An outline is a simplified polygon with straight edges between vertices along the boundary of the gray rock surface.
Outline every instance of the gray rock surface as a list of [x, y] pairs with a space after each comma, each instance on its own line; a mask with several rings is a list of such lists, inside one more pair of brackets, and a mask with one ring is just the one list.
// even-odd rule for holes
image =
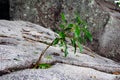
[[100, 72], [90, 68], [86, 68], [82, 67], [74, 66], [66, 64], [57, 64], [48, 69], [28, 69], [21, 71], [10, 73], [12, 74], [5, 75], [1, 77], [0, 76], [0, 80], [52, 80], [50, 79], [55, 80], [120, 80], [120, 76], [109, 74], [103, 73], [105, 72]]
[[[114, 61], [104, 58], [94, 54], [93, 56], [92, 56], [88, 54], [92, 54], [91, 53], [87, 51], [83, 51], [89, 55], [77, 53], [75, 54], [77, 55], [73, 54], [73, 51], [69, 51], [69, 55], [65, 58], [64, 56], [63, 58], [63, 54], [57, 46], [57, 48], [53, 47], [51, 47], [46, 53], [46, 54], [42, 60], [41, 62], [44, 63], [52, 63], [52, 64], [57, 62], [61, 63], [70, 64], [78, 66], [88, 67], [91, 68], [101, 71], [109, 72], [113, 72], [120, 71], [120, 66], [119, 64], [114, 62]], [[9, 71], [25, 68], [32, 66], [30, 65], [36, 62], [34, 61], [37, 61], [39, 54], [36, 54], [37, 52], [34, 52], [36, 50], [36, 46], [35, 45], [33, 49], [32, 45], [31, 48], [32, 49], [34, 50], [30, 50], [30, 48], [29, 47], [25, 47], [29, 50], [25, 52], [22, 51], [24, 51], [24, 47], [21, 46], [21, 47], [14, 48], [17, 46], [14, 47], [12, 46], [1, 45], [0, 48], [0, 53], [1, 51], [0, 57], [1, 55], [1, 60], [0, 67], [1, 65], [0, 71], [4, 73], [5, 72], [11, 72]], [[41, 50], [38, 51], [40, 54], [41, 52], [45, 46], [44, 44], [39, 44], [38, 46], [42, 45], [38, 48]], [[21, 52], [20, 49], [22, 47], [22, 48]], [[51, 58], [48, 58], [49, 57]]]
[[[44, 80], [53, 78], [54, 79], [58, 78], [58, 80], [62, 80], [62, 78], [66, 80], [70, 79], [73, 80], [79, 80], [79, 77], [81, 77], [80, 79], [86, 80], [90, 79], [90, 76], [95, 79], [91, 79], [94, 80], [114, 80], [114, 78], [117, 76], [113, 73], [118, 73], [119, 75], [120, 68], [120, 64], [111, 60], [100, 56], [96, 54], [88, 48], [86, 47], [85, 46], [82, 54], [81, 54], [78, 49], [76, 54], [74, 54], [73, 49], [73, 47], [69, 46], [68, 48], [69, 54], [65, 59], [64, 54], [61, 50], [58, 45], [56, 46], [52, 46], [47, 50], [45, 55], [43, 57], [41, 62], [44, 63], [50, 63], [54, 64], [57, 63], [61, 63], [58, 65], [56, 65], [52, 68], [53, 70], [50, 69], [44, 70], [24, 70], [24, 69], [28, 68], [38, 60], [39, 55], [48, 44], [54, 39], [57, 34], [50, 30], [38, 25], [30, 23], [31, 22], [17, 21], [9, 21], [1, 20], [0, 23], [0, 75], [3, 75], [2, 77], [0, 76], [0, 80], [4, 80], [9, 77], [9, 79], [18, 80], [21, 80], [25, 78], [32, 80], [32, 75], [35, 76], [37, 75], [37, 79], [38, 78], [41, 76], [33, 73], [38, 73], [42, 74], [41, 71], [42, 71], [45, 73], [48, 71], [48, 75], [50, 76], [46, 76], [47, 74], [43, 74], [42, 78], [38, 79], [39, 80]], [[71, 74], [67, 74], [69, 71], [68, 72], [69, 69], [68, 68], [72, 67], [73, 65], [73, 69], [70, 69], [70, 73]], [[68, 69], [64, 72], [67, 72], [67, 73], [63, 73], [61, 70], [66, 69]], [[55, 72], [58, 70], [58, 72], [59, 74], [53, 72], [52, 71], [55, 70]], [[17, 72], [15, 71], [20, 71], [18, 70], [23, 70], [22, 72]], [[28, 75], [24, 75], [24, 74], [26, 71]], [[55, 75], [53, 76], [51, 76], [51, 72]], [[96, 76], [93, 77], [92, 74], [94, 75], [96, 72]], [[20, 79], [19, 75], [20, 73], [22, 78]], [[89, 75], [87, 77], [83, 77], [86, 76], [84, 74]], [[85, 73], [83, 74], [82, 73], [85, 69]], [[72, 73], [72, 72], [75, 73], [75, 77]], [[63, 75], [67, 75], [66, 76], [62, 77], [61, 76]], [[81, 75], [77, 78], [76, 76], [79, 75]], [[78, 70], [79, 68], [80, 72], [78, 72]], [[12, 75], [12, 72], [16, 72], [14, 73]], [[5, 73], [11, 73], [9, 74], [5, 75], [7, 74]], [[108, 76], [107, 77], [103, 76], [104, 75]], [[115, 80], [119, 80], [120, 79], [115, 79]], [[88, 73], [86, 72], [88, 69]], [[58, 67], [60, 66], [61, 64], [61, 67]], [[59, 72], [58, 68], [60, 70]], [[77, 71], [77, 72], [73, 72], [76, 71]], [[114, 74], [109, 74], [112, 73]], [[98, 75], [101, 74], [100, 76]], [[83, 71], [82, 69], [83, 67]]]
[[110, 16], [109, 21], [106, 25], [104, 29], [104, 31], [103, 31], [101, 36], [99, 36], [99, 44], [98, 53], [102, 55], [110, 58], [114, 60], [119, 62], [120, 60], [120, 8], [115, 6], [115, 5], [109, 2], [105, 2], [104, 0], [96, 0], [97, 4], [99, 4], [100, 8], [109, 13]]
[[[120, 32], [120, 25], [119, 27], [120, 20], [115, 18], [116, 12], [117, 11], [119, 11], [120, 11], [120, 10], [114, 3], [114, 0], [14, 0], [10, 0], [10, 8], [11, 6], [10, 14], [12, 19], [15, 20], [21, 20], [30, 21], [41, 25], [45, 27], [49, 27], [55, 30], [60, 28], [58, 26], [61, 20], [60, 19], [60, 13], [63, 12], [64, 12], [67, 18], [68, 22], [72, 22], [71, 18], [72, 19], [75, 17], [74, 13], [76, 10], [84, 21], [85, 20], [88, 23], [89, 29], [92, 33], [93, 37], [93, 42], [86, 45], [98, 54], [100, 54], [103, 56], [107, 57], [116, 61], [120, 61], [120, 38], [119, 40]], [[120, 15], [119, 14], [119, 12], [116, 14]], [[119, 10], [115, 10], [115, 9], [119, 9]], [[102, 6], [100, 5], [101, 3], [102, 5]], [[120, 17], [120, 16], [117, 17], [119, 18]], [[115, 37], [110, 37], [113, 36]], [[112, 12], [112, 16], [111, 14]], [[113, 44], [110, 44], [111, 43]]]
[[45, 27], [49, 27], [55, 30], [57, 27], [57, 29], [59, 28], [58, 25], [60, 21], [60, 13], [63, 12], [66, 14], [67, 20], [71, 22], [71, 18], [72, 20], [75, 16], [75, 12], [78, 12], [80, 14], [81, 18], [87, 21], [91, 31], [95, 30], [94, 31], [93, 33], [97, 33], [97, 35], [93, 37], [97, 38], [96, 37], [100, 34], [98, 34], [104, 27], [108, 21], [109, 19], [109, 14], [104, 11], [101, 9], [99, 7], [96, 3], [95, 0], [64, 0], [34, 0], [35, 1], [31, 0], [27, 1], [28, 0], [20, 0], [13, 1], [15, 0], [10, 0], [10, 9], [11, 7], [10, 14], [12, 19], [15, 20], [22, 20], [29, 21], [40, 24], [41, 25]]

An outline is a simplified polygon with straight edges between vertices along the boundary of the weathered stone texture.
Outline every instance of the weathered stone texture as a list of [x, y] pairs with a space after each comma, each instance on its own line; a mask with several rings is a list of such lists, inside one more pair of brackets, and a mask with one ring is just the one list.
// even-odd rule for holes
[[[18, 19], [30, 21], [36, 23], [38, 23], [45, 27], [50, 27], [55, 30], [57, 27], [58, 29], [58, 24], [60, 21], [59, 16], [60, 18], [60, 13], [63, 12], [66, 14], [67, 20], [71, 22], [71, 19], [73, 19], [75, 14], [73, 13], [78, 12], [80, 14], [81, 18], [87, 21], [94, 38], [95, 39], [92, 46], [94, 46], [96, 46], [92, 48], [94, 49], [98, 47], [98, 38], [105, 26], [109, 19], [109, 15], [106, 13], [102, 11], [104, 10], [99, 9], [97, 4], [96, 4], [94, 0], [48, 0], [38, 0], [40, 1], [34, 0], [35, 1], [31, 0], [21, 0], [15, 1], [11, 0], [11, 17], [16, 20], [17, 19], [18, 21]], [[94, 45], [95, 41], [97, 43]]]
[[[73, 13], [78, 12], [82, 19], [86, 21], [88, 23], [89, 29], [92, 33], [93, 37], [93, 42], [91, 43], [88, 42], [87, 46], [89, 47], [97, 53], [107, 57], [116, 59], [115, 55], [118, 56], [117, 60], [119, 61], [119, 56], [120, 52], [119, 50], [120, 46], [119, 33], [119, 26], [117, 30], [112, 26], [116, 26], [114, 20], [118, 22], [116, 23], [119, 23], [119, 19], [118, 21], [117, 19], [111, 20], [111, 15], [108, 10], [106, 11], [102, 9], [98, 3], [99, 2], [103, 2], [104, 4], [104, 0], [14, 0], [10, 0], [11, 8], [11, 18], [15, 20], [21, 20], [30, 21], [41, 25], [45, 27], [51, 28], [54, 30], [59, 29], [58, 26], [61, 21], [60, 18], [60, 13], [63, 12], [64, 12], [67, 18], [68, 22], [71, 22], [75, 15], [75, 14]], [[115, 7], [114, 6], [113, 4], [114, 0], [106, 0], [107, 2], [103, 5], [105, 9], [106, 9], [111, 6]], [[115, 33], [112, 38], [109, 35], [113, 34], [114, 33]], [[107, 36], [106, 34], [110, 33]], [[107, 46], [111, 46], [112, 47], [107, 47]], [[114, 47], [114, 46], [118, 46], [119, 47]], [[110, 38], [108, 41], [108, 37]], [[111, 23], [111, 24], [109, 23], [110, 21]], [[104, 6], [105, 4], [106, 6]], [[116, 25], [118, 26], [120, 25]], [[110, 29], [108, 29], [109, 27]], [[109, 32], [107, 31], [109, 30]], [[103, 45], [104, 43], [104, 47]], [[111, 8], [112, 10], [112, 7]], [[116, 34], [117, 33], [119, 34]], [[113, 38], [114, 37], [116, 38]]]
[[0, 20], [0, 80], [120, 80], [120, 75], [116, 75], [116, 74], [120, 74], [119, 72], [120, 70], [120, 64], [112, 60], [102, 57], [97, 54], [96, 54], [88, 48], [86, 47], [83, 48], [83, 52], [81, 54], [78, 48], [77, 49], [76, 54], [74, 54], [74, 49], [72, 46], [68, 45], [68, 53], [69, 53], [67, 57], [64, 57], [64, 53], [63, 52], [60, 48], [59, 45], [54, 46], [50, 46], [48, 50], [46, 51], [44, 56], [42, 58], [41, 63], [47, 63], [52, 64], [51, 68], [47, 69], [27, 69], [30, 68], [38, 60], [39, 56], [41, 53], [55, 38], [56, 33], [50, 30], [38, 25], [30, 23], [31, 22], [17, 21], [12, 21]]

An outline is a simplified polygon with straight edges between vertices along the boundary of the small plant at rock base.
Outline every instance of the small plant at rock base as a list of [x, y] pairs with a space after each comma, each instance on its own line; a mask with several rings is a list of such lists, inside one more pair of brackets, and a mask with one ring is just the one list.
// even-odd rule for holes
[[51, 67], [51, 64], [43, 63], [38, 65], [40, 69], [41, 68], [42, 69], [46, 69]]
[[74, 48], [74, 53], [76, 53], [77, 46], [79, 49], [81, 53], [83, 49], [82, 44], [86, 42], [88, 40], [92, 41], [92, 36], [87, 27], [87, 26], [86, 22], [81, 19], [79, 15], [76, 15], [75, 19], [74, 17], [74, 22], [72, 23], [68, 23], [64, 14], [62, 12], [61, 16], [62, 22], [60, 25], [60, 29], [62, 29], [58, 32], [58, 36], [53, 40], [51, 44], [46, 47], [45, 50], [41, 51], [43, 52], [41, 53], [39, 58], [35, 65], [35, 68], [37, 68], [39, 64], [39, 61], [40, 63], [42, 57], [45, 53], [45, 52], [50, 46], [58, 44], [63, 47], [64, 56], [66, 57], [68, 54], [68, 44], [66, 40], [66, 39], [70, 39], [71, 43], [71, 44]]

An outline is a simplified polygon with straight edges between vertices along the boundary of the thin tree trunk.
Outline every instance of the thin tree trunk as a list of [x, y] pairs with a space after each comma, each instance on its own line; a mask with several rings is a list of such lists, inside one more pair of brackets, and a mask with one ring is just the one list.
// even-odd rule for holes
[[34, 68], [37, 68], [40, 63], [41, 60], [43, 56], [49, 47], [52, 46], [52, 45], [54, 41], [53, 39], [52, 43], [45, 48], [40, 55], [39, 58], [35, 64]]

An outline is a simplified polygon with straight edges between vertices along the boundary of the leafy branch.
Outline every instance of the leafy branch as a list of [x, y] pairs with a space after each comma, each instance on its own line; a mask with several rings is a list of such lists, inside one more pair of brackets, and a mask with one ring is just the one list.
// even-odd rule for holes
[[81, 53], [83, 49], [83, 47], [84, 46], [80, 45], [84, 43], [88, 40], [92, 41], [92, 36], [87, 27], [87, 23], [81, 19], [79, 15], [76, 15], [75, 19], [74, 17], [74, 23], [68, 23], [64, 14], [62, 12], [61, 17], [62, 23], [60, 25], [60, 29], [62, 29], [58, 32], [58, 36], [53, 40], [51, 44], [46, 47], [45, 50], [43, 50], [39, 57], [39, 58], [36, 63], [34, 67], [35, 68], [37, 68], [40, 63], [41, 60], [43, 55], [44, 55], [46, 51], [50, 46], [58, 44], [63, 47], [64, 56], [66, 57], [68, 54], [68, 47], [66, 39], [68, 38], [69, 40], [70, 38], [71, 44], [74, 48], [74, 52], [75, 54], [78, 46], [79, 49]]

